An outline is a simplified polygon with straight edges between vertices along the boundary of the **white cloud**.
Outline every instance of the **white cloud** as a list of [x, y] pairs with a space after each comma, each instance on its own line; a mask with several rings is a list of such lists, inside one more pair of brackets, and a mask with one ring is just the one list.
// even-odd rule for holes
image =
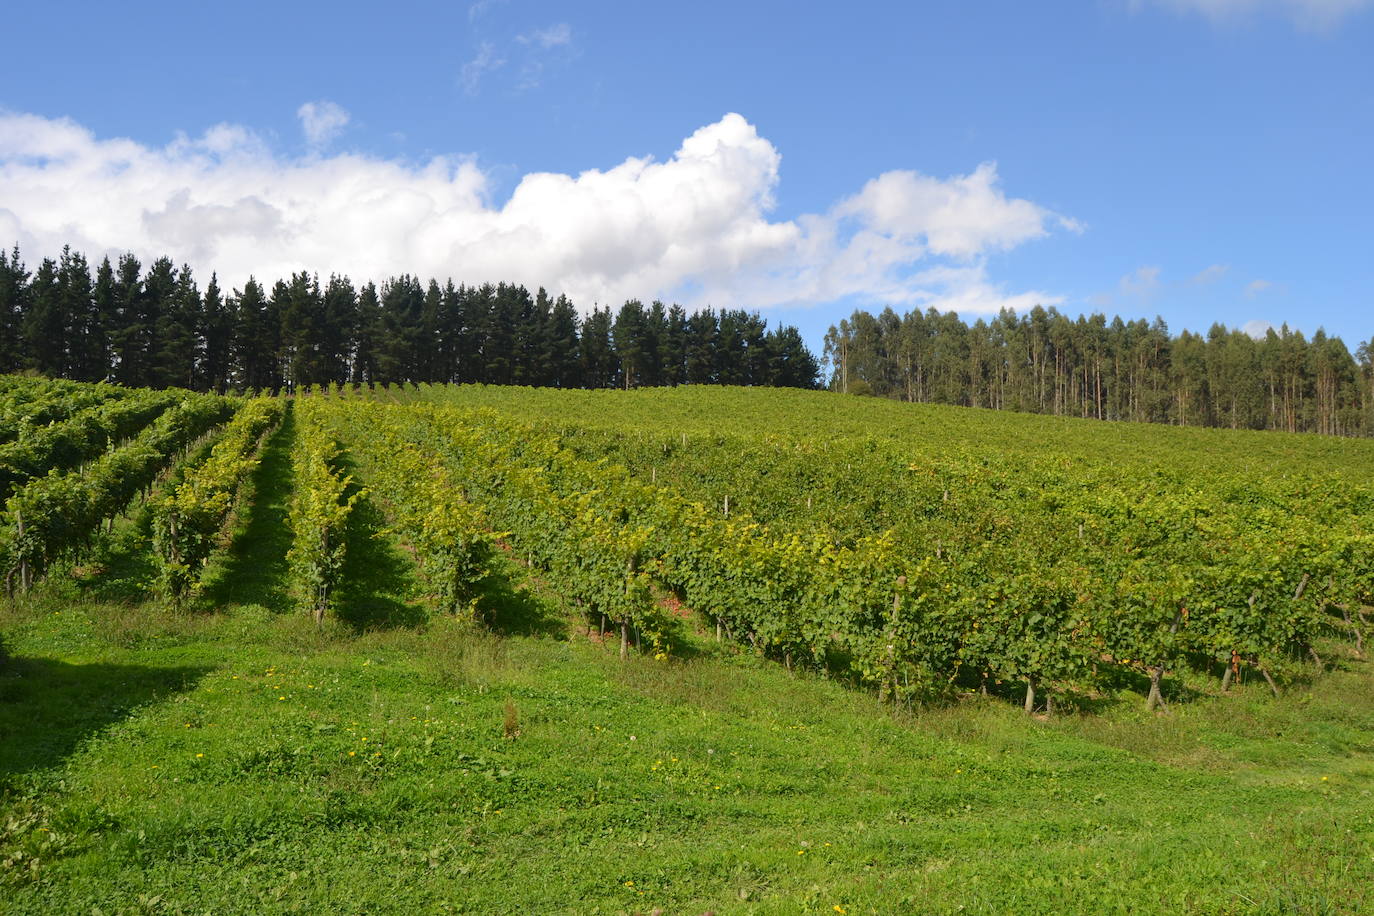
[[1006, 197], [990, 164], [944, 180], [907, 171], [882, 174], [825, 213], [771, 219], [782, 156], [745, 118], [733, 113], [696, 131], [666, 161], [633, 157], [603, 171], [525, 174], [505, 203], [493, 203], [489, 178], [471, 158], [443, 156], [418, 164], [345, 153], [294, 158], [277, 155], [253, 131], [225, 124], [158, 149], [125, 139], [99, 139], [69, 120], [0, 112], [0, 242], [18, 241], [30, 258], [55, 253], [68, 243], [94, 257], [130, 249], [145, 259], [162, 254], [190, 263], [204, 278], [214, 268], [226, 284], [241, 285], [250, 273], [272, 280], [298, 270], [380, 279], [404, 272], [470, 282], [508, 280], [565, 292], [581, 306], [657, 296], [690, 305], [759, 307], [856, 299], [975, 313], [1063, 301], [1049, 292], [1005, 290], [987, 275], [986, 255], [1044, 236], [1062, 221], [1033, 202]]
[[479, 47], [478, 52], [474, 57], [463, 65], [460, 74], [460, 82], [467, 94], [472, 95], [477, 93], [482, 79], [486, 74], [500, 68], [505, 64], [505, 60], [499, 56], [495, 47], [491, 42], [483, 41]]
[[1317, 31], [1324, 31], [1335, 27], [1345, 18], [1374, 4], [1374, 0], [1131, 0], [1131, 8], [1136, 9], [1152, 4], [1165, 6], [1179, 11], [1199, 13], [1218, 23], [1236, 22], [1260, 13], [1277, 13], [1287, 16], [1302, 28]]
[[1253, 298], [1272, 287], [1272, 283], [1262, 279], [1256, 279], [1246, 285], [1244, 292], [1247, 298]]
[[300, 121], [308, 143], [313, 147], [321, 147], [326, 145], [336, 137], [350, 121], [349, 113], [334, 102], [324, 100], [317, 102], [308, 102], [301, 105], [297, 112], [297, 116]]
[[1192, 277], [1189, 282], [1194, 285], [1208, 285], [1218, 281], [1224, 277], [1229, 270], [1229, 265], [1223, 264], [1213, 264], [1204, 269]]
[[1045, 223], [1052, 214], [1027, 200], [1008, 200], [997, 187], [997, 171], [994, 163], [983, 163], [970, 175], [941, 180], [910, 171], [890, 171], [868, 182], [860, 193], [838, 205], [836, 215], [858, 217], [864, 224], [886, 236], [916, 242], [922, 240], [933, 254], [963, 258], [973, 257], [991, 248], [1006, 249], [1047, 234]]
[[1158, 287], [1161, 270], [1158, 266], [1142, 266], [1132, 273], [1122, 277], [1119, 283], [1119, 287], [1123, 295], [1147, 298], [1155, 293]]
[[1255, 340], [1264, 340], [1268, 332], [1275, 327], [1269, 322], [1261, 319], [1255, 319], [1245, 323], [1240, 329], [1245, 334]]
[[530, 33], [517, 36], [517, 41], [523, 44], [532, 45], [545, 50], [569, 45], [572, 41], [572, 31], [570, 25], [566, 23], [559, 23], [544, 29], [538, 29]]

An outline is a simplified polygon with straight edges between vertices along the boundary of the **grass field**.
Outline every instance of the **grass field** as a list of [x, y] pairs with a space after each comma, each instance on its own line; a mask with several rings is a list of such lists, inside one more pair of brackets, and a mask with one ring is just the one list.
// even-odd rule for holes
[[[0, 612], [12, 659], [0, 683], [0, 913], [466, 912], [471, 913], [1360, 913], [1374, 908], [1374, 672], [1342, 647], [1323, 647], [1330, 671], [1272, 698], [1262, 681], [1215, 698], [1215, 682], [1193, 681], [1167, 717], [1146, 714], [1138, 692], [1103, 694], [1088, 713], [1033, 719], [1000, 699], [972, 696], [927, 708], [892, 708], [871, 695], [718, 642], [686, 611], [687, 642], [673, 659], [619, 658], [548, 583], [506, 555], [483, 595], [495, 623], [489, 631], [429, 613], [410, 558], [366, 500], [353, 515], [337, 613], [319, 630], [286, 599], [291, 420], [270, 440], [206, 586], [207, 611], [174, 612], [144, 598], [153, 573], [145, 515], [137, 511], [81, 565]], [[1294, 444], [1278, 440], [1266, 460], [1281, 461]]]

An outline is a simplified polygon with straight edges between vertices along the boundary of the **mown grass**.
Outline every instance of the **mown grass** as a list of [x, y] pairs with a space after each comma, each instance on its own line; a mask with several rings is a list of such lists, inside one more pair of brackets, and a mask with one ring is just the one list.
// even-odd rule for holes
[[[837, 912], [1265, 912], [1356, 913], [1374, 908], [1374, 720], [1364, 668], [1333, 674], [1308, 693], [1275, 702], [1254, 689], [1147, 719], [1131, 703], [1102, 716], [1031, 721], [1006, 704], [977, 700], [938, 710], [898, 714], [860, 693], [741, 657], [702, 657], [690, 662], [621, 661], [588, 640], [490, 636], [448, 619], [360, 634], [344, 623], [319, 632], [300, 615], [272, 615], [252, 605], [204, 621], [147, 608], [145, 640], [108, 639], [99, 604], [51, 610], [40, 601], [9, 612], [7, 628], [17, 658], [0, 683], [0, 775], [7, 826], [0, 841], [6, 912], [464, 911], [469, 912]], [[518, 709], [519, 738], [503, 737], [506, 700]]]
[[[0, 677], [0, 913], [245, 913], [286, 912], [651, 913], [1357, 913], [1374, 911], [1374, 682], [1368, 665], [1342, 656], [1339, 669], [1273, 700], [1262, 685], [1174, 704], [1171, 716], [1146, 716], [1137, 693], [1106, 699], [1095, 714], [1030, 720], [1007, 701], [975, 697], [933, 709], [893, 710], [867, 694], [697, 638], [685, 659], [617, 658], [614, 645], [601, 646], [560, 603], [556, 583], [527, 581], [520, 563], [504, 557], [484, 596], [492, 632], [423, 611], [423, 586], [373, 507], [355, 521], [340, 616], [319, 629], [290, 607], [279, 529], [289, 483], [288, 429], [271, 442], [227, 551], [212, 573], [207, 608], [181, 612], [59, 578], [0, 614], [13, 660]], [[141, 534], [137, 518], [117, 529], [106, 551], [136, 583]], [[508, 738], [507, 704], [515, 708], [519, 737]]]
[[[1374, 905], [1374, 772], [1368, 671], [1337, 672], [1307, 694], [1275, 702], [1254, 690], [1147, 719], [1126, 705], [1108, 715], [1031, 721], [1006, 704], [982, 700], [916, 713], [895, 713], [863, 694], [738, 656], [665, 663], [637, 657], [623, 663], [588, 640], [490, 636], [448, 619], [357, 635], [348, 624], [317, 631], [303, 617], [230, 610], [207, 623], [148, 609], [149, 637], [133, 647], [102, 637], [103, 605], [49, 610], [39, 601], [7, 619], [17, 659], [0, 684], [0, 778], [4, 786], [5, 912], [395, 911], [546, 912], [845, 912], [1364, 912]], [[503, 737], [506, 700], [518, 709], [519, 738]]]

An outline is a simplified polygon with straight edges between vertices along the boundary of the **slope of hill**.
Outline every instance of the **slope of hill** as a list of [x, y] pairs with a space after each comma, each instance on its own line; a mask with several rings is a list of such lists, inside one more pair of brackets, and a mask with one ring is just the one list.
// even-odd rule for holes
[[[0, 912], [102, 912], [1037, 913], [1362, 913], [1374, 908], [1374, 677], [1361, 651], [1369, 583], [1367, 442], [1111, 425], [748, 389], [611, 393], [422, 388], [237, 405], [228, 424], [173, 450], [146, 503], [48, 559], [47, 575], [0, 607], [0, 628], [11, 655], [0, 675]], [[213, 536], [190, 563], [174, 519], [194, 519]], [[299, 498], [315, 486], [339, 491], [312, 511]], [[299, 547], [323, 529], [325, 555]], [[474, 556], [482, 571], [444, 579]], [[1153, 685], [1170, 711], [1145, 709]]]

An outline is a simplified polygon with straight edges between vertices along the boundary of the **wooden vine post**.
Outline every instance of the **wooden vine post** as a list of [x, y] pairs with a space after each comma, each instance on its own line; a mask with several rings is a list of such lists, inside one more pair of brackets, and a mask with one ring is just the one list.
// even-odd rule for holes
[[[1152, 667], [1150, 688], [1146, 705], [1147, 711], [1152, 711], [1158, 708], [1167, 713], [1169, 711], [1162, 696], [1160, 685], [1165, 668], [1163, 660]], [[1186, 616], [1187, 608], [1181, 608], [1171, 625], [1169, 633], [1171, 638], [1176, 635], [1181, 621]]]

